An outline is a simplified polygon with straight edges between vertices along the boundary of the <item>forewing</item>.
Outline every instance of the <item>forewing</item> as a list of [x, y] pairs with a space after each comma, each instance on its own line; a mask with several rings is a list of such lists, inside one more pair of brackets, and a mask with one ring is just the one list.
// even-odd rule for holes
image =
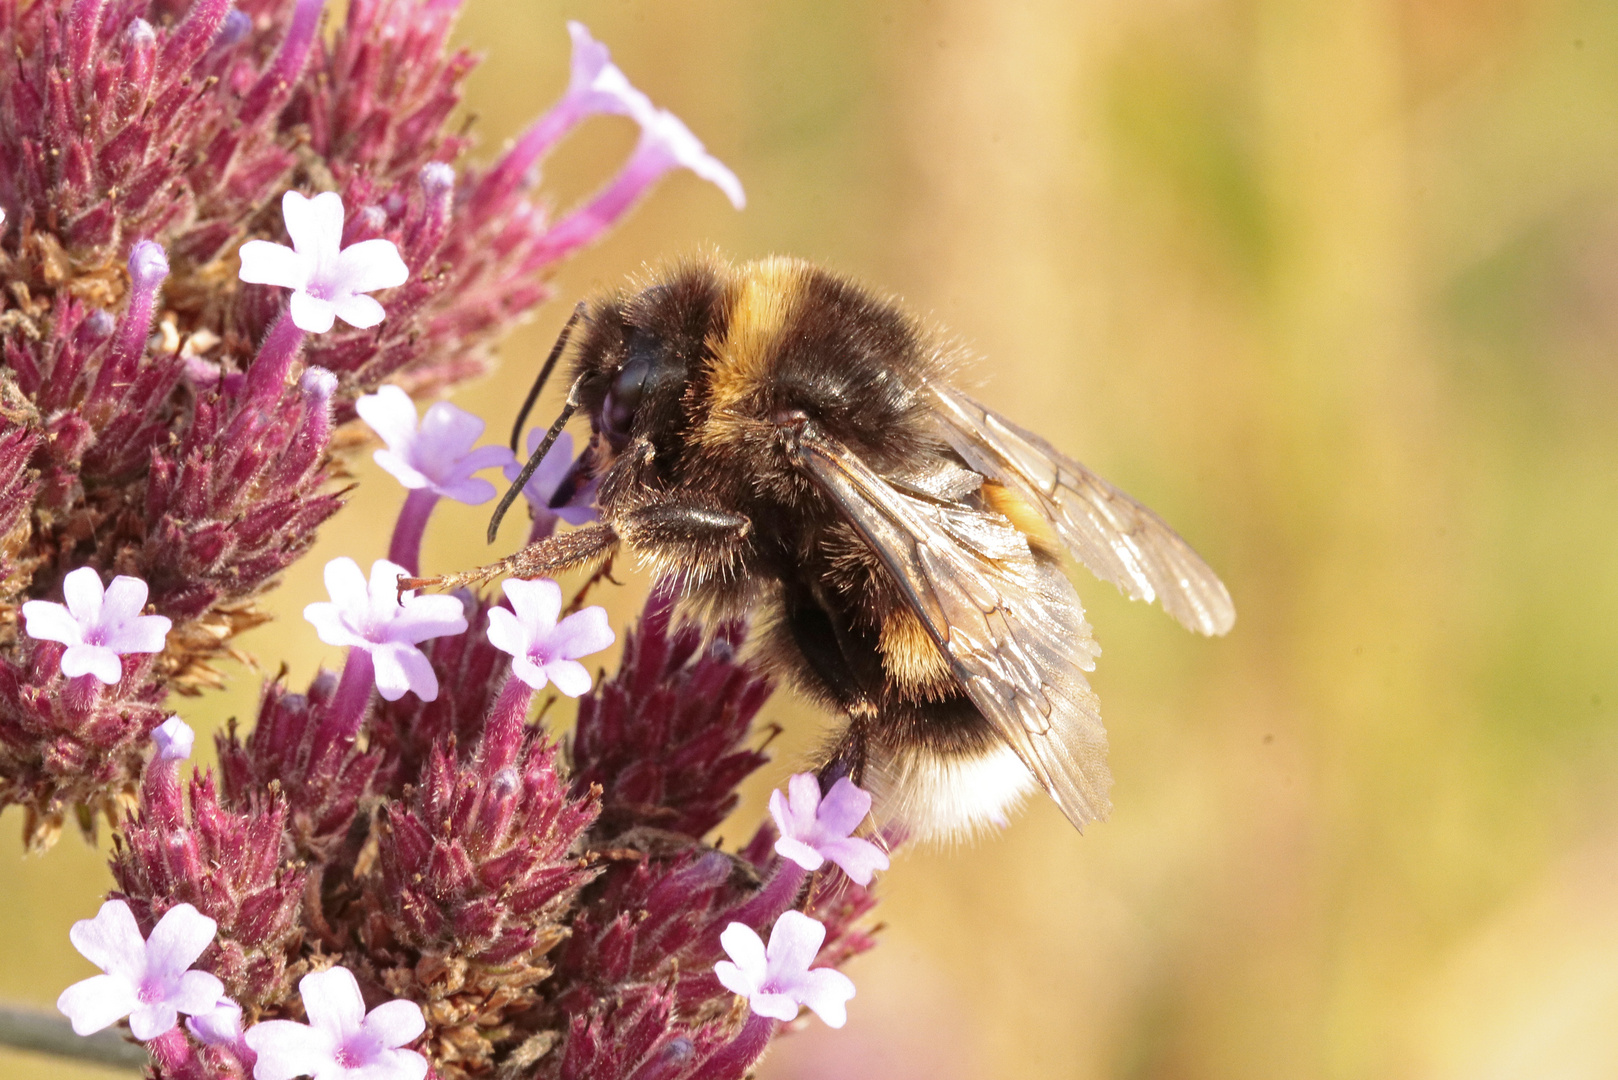
[[953, 389], [935, 385], [949, 442], [971, 468], [1032, 498], [1052, 522], [1069, 551], [1096, 576], [1113, 583], [1132, 599], [1161, 600], [1164, 609], [1189, 629], [1208, 635], [1223, 635], [1234, 625], [1235, 611], [1229, 593], [1214, 571], [1156, 514], [1035, 435]]
[[843, 446], [811, 430], [800, 441], [798, 454], [806, 471], [877, 554], [937, 644], [972, 702], [1022, 759], [1076, 827], [1105, 816], [1110, 808], [1106, 740], [1097, 699], [1084, 676], [1098, 652], [1077, 596], [1059, 568], [1034, 559], [1024, 536], [1004, 517], [954, 501], [927, 497], [913, 485], [903, 492], [886, 481]]

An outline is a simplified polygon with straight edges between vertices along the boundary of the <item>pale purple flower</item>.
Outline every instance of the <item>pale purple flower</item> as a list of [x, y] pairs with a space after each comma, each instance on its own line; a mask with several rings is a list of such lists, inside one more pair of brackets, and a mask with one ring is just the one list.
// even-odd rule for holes
[[874, 871], [888, 869], [890, 860], [875, 843], [851, 835], [869, 812], [872, 800], [870, 795], [845, 777], [838, 780], [823, 798], [818, 780], [811, 774], [803, 773], [790, 776], [787, 795], [778, 790], [771, 793], [769, 805], [771, 814], [781, 835], [775, 846], [776, 852], [807, 870], [817, 870], [828, 860], [840, 866], [850, 879], [863, 886], [869, 884]]
[[246, 282], [280, 286], [294, 290], [290, 304], [291, 319], [299, 329], [314, 333], [330, 331], [337, 316], [353, 326], [366, 329], [382, 322], [385, 313], [381, 303], [364, 293], [402, 285], [410, 275], [393, 242], [374, 238], [343, 248], [344, 208], [339, 194], [325, 191], [311, 199], [289, 189], [282, 198], [283, 219], [292, 247], [260, 240], [246, 242], [240, 249], [240, 279]]
[[105, 684], [116, 684], [122, 678], [121, 654], [161, 652], [172, 621], [165, 616], [141, 615], [149, 592], [146, 583], [138, 578], [120, 575], [104, 588], [97, 570], [83, 566], [66, 575], [63, 584], [65, 605], [46, 601], [28, 601], [21, 607], [29, 637], [58, 642], [68, 647], [61, 658], [62, 674], [73, 677], [91, 674]]
[[556, 621], [561, 609], [561, 590], [555, 581], [543, 578], [535, 580], [506, 579], [502, 586], [512, 608], [494, 607], [489, 610], [488, 640], [493, 646], [513, 655], [512, 674], [537, 691], [549, 682], [566, 696], [577, 697], [590, 690], [592, 682], [589, 672], [577, 659], [607, 648], [616, 640], [604, 609], [595, 605]]
[[796, 1019], [799, 1005], [806, 1005], [831, 1027], [842, 1027], [846, 1021], [846, 1002], [855, 996], [855, 986], [847, 976], [831, 968], [809, 969], [825, 939], [826, 927], [817, 920], [796, 910], [788, 910], [779, 917], [772, 929], [768, 949], [753, 930], [741, 922], [731, 922], [721, 934], [721, 943], [731, 960], [718, 962], [713, 969], [720, 982], [729, 990], [748, 999], [751, 1010], [758, 1015], [785, 1021]]
[[[536, 526], [544, 519], [560, 519], [575, 527], [597, 520], [598, 514], [593, 504], [600, 478], [594, 478], [582, 485], [564, 505], [553, 509], [548, 504], [574, 464], [572, 434], [563, 432], [523, 488], [523, 494], [531, 506]], [[546, 433], [545, 428], [530, 429], [527, 441], [527, 450], [530, 455], [537, 449]], [[523, 462], [515, 460], [503, 469], [507, 481], [515, 481], [523, 467]]]
[[572, 51], [569, 84], [561, 104], [582, 116], [597, 113], [643, 116], [655, 110], [647, 96], [631, 84], [625, 74], [611, 60], [607, 46], [595, 40], [588, 29], [579, 21], [569, 21], [567, 25], [571, 37]]
[[189, 758], [194, 745], [195, 733], [192, 728], [177, 716], [172, 716], [152, 731], [152, 738], [156, 748], [156, 756], [159, 760], [172, 761], [181, 761]]
[[127, 1016], [131, 1033], [141, 1041], [151, 1040], [177, 1026], [178, 1013], [199, 1014], [213, 1011], [223, 994], [223, 983], [211, 973], [188, 970], [213, 940], [218, 924], [187, 903], [172, 907], [155, 926], [149, 938], [143, 939], [131, 910], [123, 900], [105, 902], [94, 919], [75, 922], [69, 936], [76, 949], [105, 973], [69, 986], [58, 998], [57, 1008], [70, 1019], [77, 1035], [89, 1035]]
[[236, 1046], [241, 1043], [243, 1035], [242, 1016], [242, 1007], [228, 997], [218, 999], [213, 1009], [193, 1015], [187, 1020], [185, 1026], [190, 1033], [206, 1046]]
[[343, 557], [328, 562], [323, 573], [331, 602], [310, 603], [304, 610], [304, 617], [314, 625], [321, 640], [327, 644], [366, 650], [374, 663], [377, 690], [386, 701], [399, 700], [408, 689], [427, 702], [436, 698], [439, 685], [428, 659], [415, 645], [432, 638], [463, 633], [468, 627], [461, 600], [453, 596], [404, 594], [401, 602], [397, 589], [398, 578], [407, 572], [397, 564], [382, 559], [373, 563], [369, 583], [354, 559]]
[[409, 490], [427, 489], [437, 495], [476, 506], [495, 496], [496, 488], [488, 481], [472, 475], [480, 470], [507, 465], [515, 459], [509, 448], [497, 445], [473, 446], [486, 429], [484, 420], [445, 401], [432, 404], [418, 425], [415, 405], [403, 388], [384, 384], [376, 393], [360, 397], [354, 405], [359, 415], [384, 441], [388, 448], [374, 452], [374, 460]]
[[304, 976], [298, 985], [309, 1024], [280, 1020], [262, 1022], [246, 1030], [245, 1041], [258, 1056], [254, 1071], [255, 1080], [286, 1080], [305, 1075], [317, 1080], [422, 1080], [429, 1066], [422, 1054], [402, 1048], [420, 1036], [425, 1029], [425, 1020], [418, 1004], [404, 999], [391, 1000], [366, 1013], [358, 982], [346, 968], [336, 967]]
[[640, 142], [625, 170], [626, 174], [650, 174], [652, 179], [671, 169], [683, 167], [720, 188], [738, 210], [745, 208], [745, 192], [734, 172], [706, 151], [704, 145], [677, 116], [667, 109], [659, 109], [652, 113], [634, 117], [640, 122], [642, 130]]

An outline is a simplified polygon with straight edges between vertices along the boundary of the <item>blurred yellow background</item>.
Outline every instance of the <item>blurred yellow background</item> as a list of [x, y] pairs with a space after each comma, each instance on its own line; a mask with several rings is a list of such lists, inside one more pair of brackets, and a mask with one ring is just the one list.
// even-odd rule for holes
[[[982, 396], [1160, 510], [1223, 573], [1241, 614], [1228, 640], [1195, 640], [1162, 615], [1078, 575], [1104, 653], [1094, 678], [1110, 725], [1116, 781], [1113, 819], [1081, 837], [1042, 799], [1001, 835], [962, 849], [908, 852], [881, 882], [882, 945], [850, 967], [860, 991], [841, 1032], [818, 1025], [780, 1041], [760, 1071], [765, 1080], [1021, 1078], [1589, 1078], [1618, 1076], [1618, 425], [1618, 6], [1607, 0], [820, 0], [763, 4], [746, 0], [469, 0], [460, 38], [488, 56], [469, 86], [484, 158], [551, 102], [566, 81], [566, 17], [584, 19], [635, 82], [679, 114], [748, 187], [744, 214], [695, 177], [677, 175], [603, 244], [563, 270], [555, 301], [505, 346], [500, 374], [457, 395], [502, 438], [513, 406], [572, 302], [642, 264], [711, 243], [741, 258], [781, 251], [816, 259], [899, 293], [981, 354]], [[46, 1004], [88, 969], [65, 936], [107, 887], [103, 856], [68, 835], [46, 858], [21, 860], [15, 811], [0, 822], [1, 998]], [[402, 491], [367, 463], [352, 504], [273, 598], [280, 622], [243, 640], [270, 671], [285, 657], [299, 686], [328, 651], [299, 616], [329, 557], [381, 557]], [[595, 121], [549, 163], [546, 188], [571, 203], [608, 176], [634, 141], [628, 121]], [[781, 694], [766, 709], [790, 734], [726, 835], [747, 833], [821, 722]], [[449, 506], [428, 531], [428, 570], [481, 562], [483, 510]], [[251, 715], [258, 677], [243, 672], [231, 691], [178, 705], [199, 730]], [[0, 1078], [108, 1076], [0, 1053]], [[637, 607], [644, 580], [612, 596], [618, 621]]]

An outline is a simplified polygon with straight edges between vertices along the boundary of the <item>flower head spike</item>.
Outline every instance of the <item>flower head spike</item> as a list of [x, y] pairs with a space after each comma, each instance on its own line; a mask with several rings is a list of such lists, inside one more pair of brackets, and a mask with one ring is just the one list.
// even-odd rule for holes
[[80, 953], [106, 973], [69, 986], [58, 998], [57, 1008], [70, 1019], [75, 1032], [83, 1036], [101, 1030], [128, 1015], [130, 1032], [144, 1042], [176, 1027], [178, 1013], [201, 1014], [214, 1010], [223, 992], [223, 983], [211, 973], [188, 970], [214, 939], [217, 923], [186, 903], [175, 906], [156, 924], [149, 938], [143, 939], [129, 906], [120, 899], [104, 903], [95, 918], [74, 923], [69, 938]]
[[502, 585], [512, 610], [496, 607], [489, 610], [488, 641], [513, 656], [512, 674], [534, 689], [543, 688], [548, 681], [565, 695], [576, 698], [591, 688], [590, 672], [576, 660], [609, 647], [616, 639], [603, 608], [594, 605], [557, 621], [561, 608], [561, 591], [557, 583], [549, 579], [532, 580], [508, 579]]
[[104, 588], [97, 570], [83, 566], [67, 575], [63, 583], [65, 604], [34, 600], [22, 605], [27, 635], [36, 639], [55, 641], [67, 646], [60, 663], [65, 676], [93, 675], [104, 684], [117, 684], [122, 677], [121, 654], [161, 652], [172, 623], [166, 616], [141, 616], [149, 592], [146, 583], [138, 578], [120, 575]]
[[[573, 441], [570, 433], [563, 432], [525, 485], [523, 493], [530, 505], [537, 525], [542, 518], [559, 519], [576, 526], [597, 520], [598, 516], [593, 504], [599, 481], [596, 477], [580, 487], [564, 505], [553, 509], [550, 504], [557, 490], [574, 464]], [[528, 433], [527, 450], [530, 455], [538, 448], [546, 433], [545, 429], [535, 428]], [[523, 466], [522, 462], [516, 461], [503, 468], [507, 481], [515, 481]]]
[[315, 334], [330, 331], [337, 317], [358, 328], [374, 327], [384, 319], [383, 305], [365, 293], [405, 284], [410, 274], [393, 242], [376, 238], [342, 248], [344, 210], [340, 195], [326, 191], [311, 199], [289, 189], [282, 198], [283, 220], [293, 248], [257, 239], [241, 246], [240, 280], [294, 289], [290, 304], [291, 317], [298, 328]]
[[361, 649], [371, 654], [378, 693], [389, 702], [400, 699], [408, 689], [424, 700], [435, 700], [438, 692], [438, 681], [427, 658], [415, 645], [432, 638], [463, 633], [468, 627], [461, 600], [453, 596], [398, 596], [397, 580], [407, 572], [395, 563], [378, 559], [373, 565], [369, 581], [352, 558], [343, 557], [330, 561], [325, 568], [325, 583], [333, 601], [312, 603], [304, 608], [304, 617], [315, 626], [320, 639], [327, 644]]
[[823, 798], [818, 780], [811, 774], [795, 774], [789, 779], [787, 796], [778, 791], [772, 792], [769, 805], [771, 814], [781, 835], [775, 846], [776, 852], [807, 870], [817, 870], [828, 860], [840, 866], [850, 879], [863, 886], [869, 884], [874, 871], [888, 869], [889, 859], [876, 844], [850, 835], [870, 811], [871, 796], [845, 777], [838, 780]]
[[473, 476], [475, 472], [512, 463], [513, 455], [506, 446], [490, 445], [473, 448], [486, 426], [482, 419], [445, 401], [432, 404], [418, 425], [416, 407], [405, 390], [393, 385], [384, 385], [374, 394], [363, 396], [355, 404], [356, 411], [388, 445], [374, 454], [375, 461], [409, 490], [427, 489], [437, 495], [476, 506], [493, 498], [497, 491], [491, 482]]
[[407, 999], [386, 1002], [367, 1013], [357, 981], [346, 968], [338, 967], [304, 976], [298, 986], [310, 1024], [279, 1020], [265, 1021], [246, 1030], [245, 1042], [259, 1055], [254, 1069], [255, 1080], [289, 1080], [300, 1075], [320, 1080], [422, 1080], [429, 1068], [426, 1059], [415, 1051], [400, 1049], [421, 1036], [426, 1026], [420, 1007]]
[[829, 1027], [842, 1027], [846, 1021], [846, 1002], [855, 996], [855, 988], [848, 976], [829, 968], [809, 969], [826, 937], [826, 927], [817, 920], [793, 909], [783, 913], [772, 928], [768, 949], [753, 930], [741, 922], [731, 922], [721, 936], [721, 943], [731, 960], [718, 962], [713, 969], [720, 982], [731, 991], [747, 998], [753, 1013], [784, 1021], [794, 1020], [800, 1005], [808, 1005]]
[[195, 736], [194, 730], [177, 716], [173, 716], [152, 731], [152, 738], [156, 748], [156, 755], [159, 759], [169, 761], [181, 761], [189, 758], [193, 748]]

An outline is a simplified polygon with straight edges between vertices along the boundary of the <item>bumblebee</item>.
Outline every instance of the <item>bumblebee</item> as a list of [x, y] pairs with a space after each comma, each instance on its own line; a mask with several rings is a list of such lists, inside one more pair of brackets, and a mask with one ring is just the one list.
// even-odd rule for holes
[[[539, 541], [504, 561], [441, 582], [547, 575], [602, 559], [623, 545], [675, 582], [687, 605], [713, 618], [749, 613], [762, 628], [762, 657], [791, 683], [847, 719], [822, 756], [823, 785], [845, 774], [874, 792], [880, 814], [921, 836], [955, 834], [1000, 820], [1036, 781], [1077, 828], [1108, 814], [1111, 782], [1098, 700], [1085, 678], [1098, 652], [1078, 596], [1060, 566], [1063, 549], [1134, 599], [1157, 600], [1187, 628], [1222, 635], [1235, 621], [1230, 595], [1212, 570], [1159, 517], [1038, 437], [970, 398], [953, 384], [961, 358], [895, 303], [803, 260], [772, 258], [736, 266], [714, 258], [686, 263], [577, 310], [572, 382], [562, 414], [527, 464], [532, 471], [575, 410], [588, 415], [592, 436], [556, 499], [597, 478], [600, 523]], [[565, 329], [523, 413], [567, 345]], [[508, 490], [489, 531], [526, 482], [527, 472]]]

